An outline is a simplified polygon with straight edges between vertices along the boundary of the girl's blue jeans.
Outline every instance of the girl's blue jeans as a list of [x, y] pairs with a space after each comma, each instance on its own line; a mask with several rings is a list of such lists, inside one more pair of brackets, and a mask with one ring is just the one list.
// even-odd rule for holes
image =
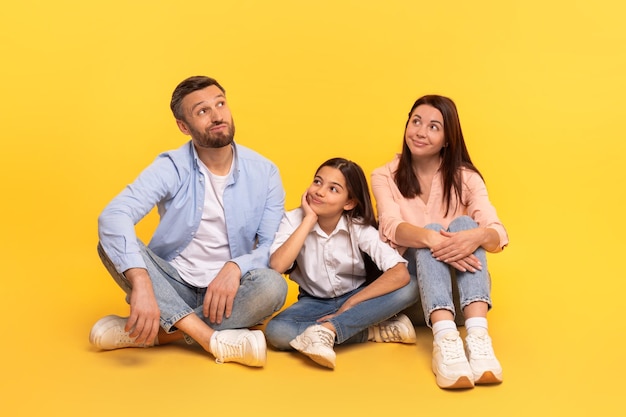
[[[491, 287], [491, 282], [487, 267], [486, 253], [483, 248], [479, 248], [473, 253], [480, 261], [483, 269], [475, 272], [462, 272], [455, 269], [443, 262], [439, 261], [433, 257], [429, 248], [421, 249], [408, 249], [403, 256], [409, 261], [409, 273], [417, 278], [424, 317], [427, 325], [431, 326], [430, 316], [433, 311], [441, 309], [449, 310], [456, 317], [455, 301], [453, 295], [453, 280], [457, 281], [454, 286], [458, 293], [459, 300], [458, 305], [462, 309], [473, 302], [480, 301], [487, 303], [489, 309], [492, 304], [490, 295]], [[452, 221], [447, 230], [451, 232], [456, 232], [477, 228], [478, 224], [468, 216], [461, 216]], [[438, 224], [430, 224], [424, 227], [431, 230], [439, 231], [444, 228]]]
[[[176, 322], [188, 315], [194, 313], [208, 324], [214, 330], [246, 328], [258, 325], [273, 314], [281, 309], [285, 302], [288, 288], [284, 276], [271, 269], [258, 269], [252, 270], [242, 276], [240, 282], [240, 286], [235, 297], [231, 316], [223, 319], [220, 324], [211, 323], [208, 318], [203, 316], [202, 309], [206, 288], [200, 288], [187, 284], [180, 276], [176, 269], [166, 261], [160, 258], [141, 242], [139, 242], [142, 255], [152, 282], [154, 292], [160, 311], [160, 325], [167, 332], [174, 332]], [[99, 244], [98, 252], [103, 263], [116, 282], [127, 295], [125, 300], [129, 303], [132, 286], [123, 274], [117, 272], [112, 262]]]
[[[387, 294], [364, 301], [328, 321], [336, 328], [336, 344], [349, 343], [362, 343], [368, 341], [368, 327], [374, 325], [391, 317], [411, 305], [417, 302], [419, 294], [416, 278], [411, 276], [410, 282], [405, 286]], [[329, 299], [314, 297], [300, 290], [297, 301], [269, 321], [265, 330], [267, 340], [271, 345], [280, 350], [291, 350], [289, 342], [311, 325], [318, 324], [317, 320], [322, 317], [337, 312], [344, 302], [353, 295], [365, 288], [363, 286], [341, 296]]]

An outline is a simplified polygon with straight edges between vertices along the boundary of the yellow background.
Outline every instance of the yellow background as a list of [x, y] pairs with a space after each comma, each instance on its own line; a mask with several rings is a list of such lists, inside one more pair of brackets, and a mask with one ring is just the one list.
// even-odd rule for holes
[[[624, 360], [624, 192], [625, 182], [624, 97], [626, 93], [625, 6], [616, 0], [418, 1], [414, 0], [360, 1], [106, 1], [7, 1], [0, 16], [0, 170], [3, 196], [0, 211], [1, 303], [0, 412], [6, 416], [205, 415], [459, 415], [464, 412], [497, 416], [623, 415]], [[315, 168], [325, 159], [339, 155], [359, 162], [367, 173], [391, 159], [400, 148], [406, 114], [416, 97], [429, 93], [445, 94], [456, 101], [471, 155], [486, 178], [490, 196], [510, 234], [511, 244], [502, 254], [489, 256], [495, 306], [489, 317], [494, 346], [506, 372], [503, 385], [453, 393], [438, 389], [430, 369], [431, 337], [427, 328], [418, 328], [418, 345], [370, 344], [338, 348], [337, 370], [325, 371], [294, 354], [270, 351], [265, 369], [251, 369], [235, 364], [218, 365], [200, 350], [177, 345], [155, 349], [95, 352], [86, 340], [92, 324], [104, 314], [127, 314], [123, 296], [96, 256], [96, 217], [105, 204], [163, 150], [175, 148], [188, 139], [177, 130], [168, 106], [172, 90], [181, 79], [198, 74], [214, 76], [225, 86], [237, 128], [236, 140], [264, 154], [279, 164], [288, 196], [287, 208], [295, 207]], [[147, 238], [155, 224], [153, 214], [138, 226], [140, 235]]]

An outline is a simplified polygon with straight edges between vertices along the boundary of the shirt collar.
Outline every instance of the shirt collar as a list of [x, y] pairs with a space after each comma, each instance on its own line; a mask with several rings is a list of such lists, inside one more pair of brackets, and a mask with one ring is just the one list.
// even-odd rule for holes
[[316, 223], [313, 229], [318, 235], [323, 236], [327, 236], [329, 237], [338, 233], [342, 231], [349, 233], [347, 216], [343, 215], [342, 215], [335, 229], [330, 235], [326, 235], [326, 234], [321, 228], [318, 223]]
[[[233, 159], [232, 176], [234, 183], [239, 176], [239, 164], [238, 151], [238, 147], [234, 140], [231, 145], [233, 149]], [[198, 156], [197, 151], [191, 140], [188, 143], [191, 149], [192, 155], [195, 163], [196, 169], [199, 169], [201, 161], [200, 162]]]

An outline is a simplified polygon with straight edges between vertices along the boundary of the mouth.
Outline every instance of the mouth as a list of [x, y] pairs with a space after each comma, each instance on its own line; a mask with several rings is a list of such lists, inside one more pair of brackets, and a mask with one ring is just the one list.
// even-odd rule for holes
[[225, 123], [221, 123], [210, 127], [209, 129], [210, 131], [214, 131], [218, 130], [227, 129], [228, 127], [229, 126]]
[[426, 142], [415, 140], [411, 140], [412, 144], [417, 147], [424, 147], [428, 145]]

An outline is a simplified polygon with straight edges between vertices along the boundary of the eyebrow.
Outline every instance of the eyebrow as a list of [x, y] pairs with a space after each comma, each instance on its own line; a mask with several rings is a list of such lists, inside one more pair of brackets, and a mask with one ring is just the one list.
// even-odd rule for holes
[[[442, 126], [443, 126], [443, 122], [440, 121], [435, 119], [433, 119], [429, 122], [432, 123], [436, 123]], [[415, 114], [414, 117], [419, 118], [421, 121], [422, 117], [418, 114]]]
[[[345, 188], [342, 184], [335, 182], [329, 182], [330, 184], [338, 187], [342, 189], [346, 189]], [[318, 179], [323, 181], [323, 178], [320, 176], [318, 175], [314, 177], [314, 179]]]
[[[199, 102], [198, 102], [192, 106], [191, 111], [194, 111], [195, 108], [201, 105], [210, 102], [207, 100], [203, 100]], [[225, 97], [225, 95], [221, 94], [217, 94], [213, 99], [213, 101], [217, 101], [220, 99], [226, 98]]]

